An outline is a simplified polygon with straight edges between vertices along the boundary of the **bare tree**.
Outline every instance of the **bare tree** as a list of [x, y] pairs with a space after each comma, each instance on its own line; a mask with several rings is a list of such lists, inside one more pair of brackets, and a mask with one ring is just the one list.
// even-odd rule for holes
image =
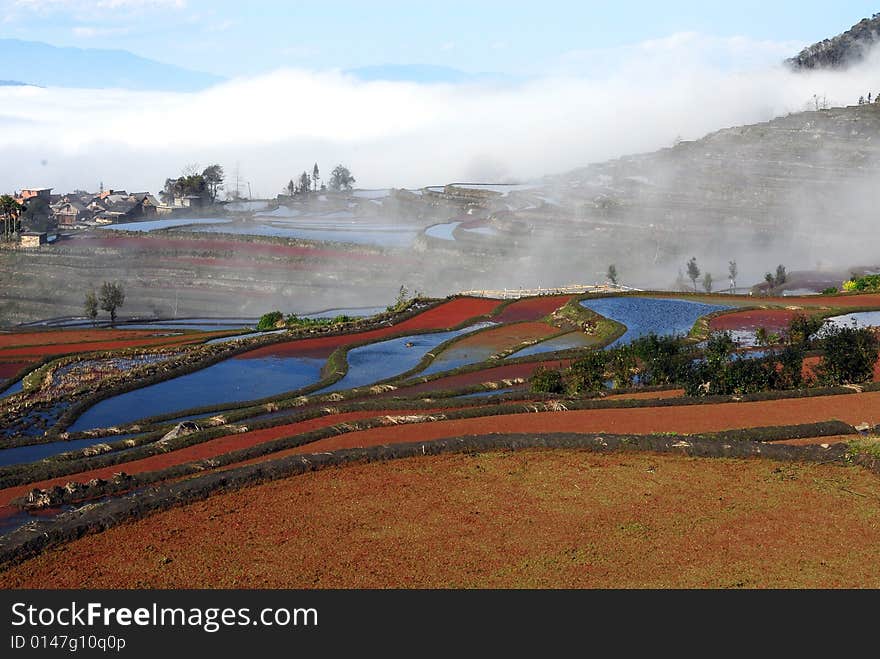
[[708, 293], [711, 293], [713, 288], [713, 278], [710, 272], [706, 272], [703, 277], [702, 283], [705, 291]]
[[92, 290], [86, 294], [84, 301], [84, 310], [87, 317], [92, 321], [93, 325], [96, 324], [96, 320], [98, 315], [99, 305], [96, 293]]

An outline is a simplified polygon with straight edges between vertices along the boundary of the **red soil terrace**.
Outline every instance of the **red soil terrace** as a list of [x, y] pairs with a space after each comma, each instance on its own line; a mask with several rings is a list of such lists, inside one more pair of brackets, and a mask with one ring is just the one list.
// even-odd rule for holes
[[32, 363], [30, 360], [25, 362], [0, 362], [0, 379], [10, 378], [24, 368]]
[[274, 356], [327, 356], [339, 347], [368, 342], [412, 331], [444, 329], [454, 327], [472, 318], [490, 313], [500, 304], [498, 300], [462, 297], [454, 299], [417, 315], [393, 326], [351, 334], [297, 340], [264, 347], [239, 355], [237, 359], [260, 358]]
[[125, 340], [154, 337], [161, 334], [167, 335], [169, 330], [146, 330], [79, 329], [75, 330], [60, 330], [41, 332], [24, 332], [4, 333], [0, 334], [0, 349], [31, 346], [36, 347], [60, 344], [69, 344], [104, 341]]
[[173, 336], [125, 340], [107, 341], [95, 341], [83, 343], [63, 343], [41, 346], [16, 347], [4, 349], [0, 349], [0, 358], [9, 357], [44, 357], [54, 355], [99, 351], [109, 351], [137, 347], [150, 347], [166, 345], [182, 345], [200, 342], [217, 335], [215, 334], [192, 333]]
[[549, 296], [528, 298], [520, 300], [509, 305], [498, 315], [492, 319], [498, 322], [507, 323], [538, 320], [552, 313], [569, 302], [574, 296], [568, 295], [566, 296]]
[[714, 317], [710, 321], [709, 326], [712, 331], [739, 330], [745, 331], [763, 328], [773, 332], [777, 332], [788, 328], [792, 319], [799, 313], [795, 311], [773, 309], [775, 310], [752, 310], [726, 314]]
[[880, 424], [880, 391], [871, 393], [739, 403], [699, 404], [682, 406], [616, 409], [579, 410], [567, 412], [547, 412], [443, 421], [420, 425], [387, 427], [355, 432], [327, 439], [296, 449], [297, 454], [407, 442], [436, 440], [461, 436], [495, 433], [592, 433], [645, 434], [665, 432], [694, 434], [734, 429], [805, 424], [838, 419], [854, 426], [866, 421], [872, 424]]
[[95, 478], [109, 479], [116, 473], [123, 471], [130, 475], [159, 470], [172, 466], [208, 458], [258, 445], [266, 442], [347, 422], [391, 415], [422, 414], [429, 413], [424, 411], [412, 412], [397, 410], [372, 410], [336, 414], [244, 433], [228, 435], [185, 448], [107, 467], [95, 469], [0, 490], [0, 516], [12, 512], [8, 507], [11, 501], [26, 494], [33, 488], [47, 488], [57, 485], [62, 486], [69, 482], [79, 482], [84, 483]]
[[522, 451], [437, 456], [329, 469], [222, 494], [74, 541], [0, 573], [1, 588], [636, 588], [880, 587], [877, 479], [865, 470], [829, 465], [757, 460], [701, 459], [655, 454], [599, 454], [580, 451]]

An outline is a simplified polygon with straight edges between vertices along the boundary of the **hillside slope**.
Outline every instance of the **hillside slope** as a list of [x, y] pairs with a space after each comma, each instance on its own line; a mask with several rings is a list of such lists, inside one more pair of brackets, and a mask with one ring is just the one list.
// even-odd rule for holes
[[839, 69], [862, 61], [870, 50], [880, 39], [880, 12], [869, 19], [864, 19], [845, 32], [832, 38], [821, 41], [806, 48], [793, 58], [786, 60], [788, 64], [797, 70], [826, 68]]

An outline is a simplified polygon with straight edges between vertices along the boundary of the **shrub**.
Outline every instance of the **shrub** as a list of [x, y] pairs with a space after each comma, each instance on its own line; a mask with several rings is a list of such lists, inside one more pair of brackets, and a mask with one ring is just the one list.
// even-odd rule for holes
[[854, 384], [868, 381], [872, 378], [880, 347], [877, 336], [870, 329], [853, 327], [832, 327], [825, 331], [822, 339], [824, 354], [818, 368], [820, 381], [828, 385]]
[[572, 395], [601, 391], [605, 388], [605, 377], [606, 353], [602, 351], [592, 351], [571, 364], [566, 375], [565, 382], [567, 392]]
[[277, 310], [265, 314], [261, 317], [257, 325], [257, 330], [268, 330], [273, 329], [284, 319], [282, 312]]
[[677, 336], [658, 336], [653, 333], [634, 341], [631, 345], [633, 351], [642, 364], [642, 383], [649, 385], [662, 385], [676, 382], [689, 360], [688, 352]]
[[827, 288], [822, 291], [822, 295], [835, 295], [840, 291], [835, 287], [830, 287], [828, 288]]
[[771, 384], [771, 388], [776, 389], [798, 389], [804, 384], [803, 373], [803, 363], [805, 355], [805, 344], [797, 344], [787, 346], [779, 353], [776, 356], [779, 366], [773, 369], [772, 373], [773, 377]]
[[787, 332], [787, 341], [790, 345], [803, 347], [805, 348], [809, 346], [813, 338], [821, 329], [825, 323], [824, 318], [801, 314], [797, 314], [791, 319]]
[[875, 275], [868, 275], [861, 277], [856, 277], [844, 283], [844, 290], [848, 292], [873, 292], [880, 291], [880, 274]]
[[559, 370], [546, 368], [542, 366], [535, 370], [530, 381], [530, 390], [534, 393], [543, 393], [560, 394], [564, 392], [564, 388], [562, 374]]
[[631, 346], [624, 346], [608, 352], [607, 359], [607, 365], [615, 388], [628, 388], [632, 386], [634, 382], [634, 371], [637, 365], [637, 361], [634, 351]]

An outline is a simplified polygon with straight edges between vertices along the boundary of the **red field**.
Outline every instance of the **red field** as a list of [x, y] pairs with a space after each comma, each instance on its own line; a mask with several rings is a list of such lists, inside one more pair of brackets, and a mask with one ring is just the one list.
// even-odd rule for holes
[[[121, 587], [278, 586], [285, 587], [506, 586], [513, 587], [826, 586], [880, 584], [880, 506], [876, 477], [858, 467], [758, 460], [693, 459], [667, 454], [528, 450], [449, 455], [330, 469], [222, 494], [70, 543], [0, 573], [0, 587]], [[431, 410], [384, 397], [429, 397], [435, 392], [529, 378], [538, 367], [565, 368], [572, 360], [546, 359], [527, 364], [483, 363], [486, 368], [388, 390], [378, 388], [359, 397], [384, 409], [338, 413], [329, 407], [320, 418], [263, 429], [229, 434], [197, 445], [102, 468], [98, 458], [84, 463], [82, 472], [0, 490], [0, 517], [16, 514], [10, 502], [32, 490], [127, 473], [137, 475], [214, 458], [323, 429], [325, 439], [220, 467], [203, 464], [199, 474], [310, 453], [491, 434], [605, 433], [686, 435], [837, 420], [853, 425], [880, 425], [880, 391], [747, 402], [706, 403], [684, 398], [682, 389], [607, 394], [603, 400], [642, 400], [641, 407], [564, 410], [575, 405], [535, 399], [521, 386], [507, 414], [491, 415], [498, 407], [466, 408], [483, 417], [434, 420], [429, 415], [461, 416], [453, 399], [424, 400]], [[503, 324], [459, 339], [450, 348], [484, 356], [557, 334], [561, 330], [541, 321], [573, 296], [547, 296], [516, 301], [492, 318], [503, 302], [480, 298], [453, 298], [397, 324], [341, 336], [314, 335], [252, 350], [235, 359], [275, 356], [329, 356], [334, 350], [416, 332], [445, 330], [488, 317]], [[40, 355], [200, 341], [218, 332], [167, 336], [141, 330], [71, 330], [0, 336], [0, 378]], [[712, 319], [712, 330], [783, 330], [797, 311], [780, 308], [738, 312]], [[778, 304], [808, 307], [880, 307], [880, 295], [783, 299]], [[382, 420], [382, 427], [351, 431], [351, 423], [388, 416], [420, 418]], [[793, 440], [798, 446], [850, 440], [844, 436]], [[302, 412], [329, 404], [303, 400]], [[818, 357], [806, 360], [805, 373], [814, 373]], [[191, 240], [203, 248], [225, 242]], [[22, 474], [53, 473], [28, 467]], [[257, 245], [287, 250], [285, 245]]]
[[832, 465], [758, 460], [702, 459], [645, 453], [599, 454], [580, 451], [525, 451], [436, 456], [323, 470], [215, 496], [69, 543], [0, 573], [1, 588], [772, 588], [880, 588], [880, 507], [876, 477], [863, 470]]
[[530, 321], [535, 321], [547, 316], [570, 301], [574, 296], [569, 295], [565, 296], [549, 296], [526, 298], [513, 303], [508, 306], [497, 316], [492, 319], [498, 322], [507, 323]]
[[764, 328], [772, 332], [778, 332], [788, 328], [791, 320], [799, 313], [795, 311], [774, 309], [776, 310], [754, 310], [731, 313], [713, 317], [710, 321], [710, 329], [713, 331], [740, 330], [744, 331]]
[[15, 357], [29, 357], [42, 358], [46, 356], [95, 351], [109, 351], [137, 347], [149, 347], [167, 345], [182, 345], [200, 342], [213, 337], [217, 333], [191, 333], [181, 335], [147, 338], [123, 340], [97, 340], [84, 343], [59, 343], [41, 346], [37, 345], [0, 349], [0, 358]]
[[339, 347], [377, 340], [390, 336], [413, 331], [434, 329], [439, 330], [454, 327], [472, 318], [490, 313], [501, 303], [497, 300], [478, 298], [456, 298], [395, 325], [353, 334], [297, 340], [264, 347], [239, 355], [238, 359], [259, 358], [270, 356], [327, 356]]
[[24, 362], [0, 362], [0, 379], [10, 378], [27, 366], [33, 362], [28, 361]]
[[11, 501], [25, 494], [35, 487], [46, 488], [74, 481], [84, 483], [94, 478], [110, 479], [114, 473], [123, 471], [130, 475], [163, 469], [172, 466], [212, 457], [250, 447], [276, 439], [327, 427], [346, 422], [390, 415], [413, 413], [404, 411], [380, 411], [372, 410], [330, 415], [296, 423], [278, 426], [262, 430], [225, 436], [189, 447], [133, 461], [20, 486], [0, 490], [0, 515]]
[[59, 330], [40, 332], [24, 332], [0, 333], [0, 349], [29, 346], [37, 347], [61, 344], [73, 344], [91, 342], [104, 342], [116, 340], [129, 340], [139, 338], [155, 337], [161, 334], [169, 334], [168, 330], [125, 330], [103, 329], [73, 329], [71, 330]]
[[669, 432], [693, 434], [743, 428], [805, 424], [838, 419], [854, 426], [864, 422], [880, 425], [880, 391], [855, 395], [833, 396], [740, 403], [623, 409], [607, 409], [548, 412], [441, 421], [423, 425], [387, 427], [355, 432], [327, 439], [299, 448], [295, 452], [315, 452], [407, 442], [435, 440], [460, 436], [494, 433], [592, 433], [643, 434]]

